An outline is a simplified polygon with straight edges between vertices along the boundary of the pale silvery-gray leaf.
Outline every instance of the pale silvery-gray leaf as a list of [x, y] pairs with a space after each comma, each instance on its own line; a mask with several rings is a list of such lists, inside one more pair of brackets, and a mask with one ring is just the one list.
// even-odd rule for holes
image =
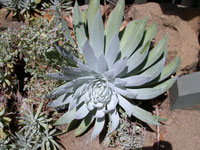
[[103, 54], [99, 56], [97, 63], [97, 71], [100, 73], [104, 73], [107, 69], [107, 65], [106, 60], [104, 54]]
[[108, 66], [109, 69], [112, 69], [114, 63], [118, 55], [119, 49], [119, 42], [118, 33], [115, 33], [112, 38], [106, 49], [105, 54], [106, 59]]
[[97, 66], [97, 59], [94, 53], [94, 51], [90, 44], [88, 40], [87, 39], [83, 47], [83, 52], [84, 58], [87, 64], [92, 70], [96, 70]]
[[86, 104], [84, 104], [76, 111], [75, 118], [75, 119], [79, 119], [78, 120], [82, 119], [87, 116], [87, 115], [89, 112], [86, 106]]
[[118, 127], [119, 123], [119, 115], [117, 110], [115, 108], [110, 114], [109, 119], [110, 117], [111, 124], [112, 122], [110, 133], [111, 133]]
[[72, 99], [72, 94], [64, 94], [60, 96], [52, 101], [53, 102], [48, 103], [48, 105], [46, 106], [51, 107], [58, 107], [69, 103]]
[[100, 133], [103, 129], [105, 122], [105, 117], [101, 118], [98, 118], [96, 119], [94, 127], [92, 132], [91, 139], [92, 140], [96, 138]]
[[91, 45], [94, 50], [95, 55], [97, 58], [104, 53], [104, 26], [100, 11], [100, 7], [98, 10], [92, 26], [92, 31], [90, 37], [90, 39]]

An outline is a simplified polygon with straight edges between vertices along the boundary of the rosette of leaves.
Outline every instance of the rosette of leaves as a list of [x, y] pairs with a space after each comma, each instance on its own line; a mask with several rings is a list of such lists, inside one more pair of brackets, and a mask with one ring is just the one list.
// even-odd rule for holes
[[37, 6], [40, 2], [41, 4], [41, 0], [0, 0], [0, 3], [2, 3], [4, 7], [8, 10], [8, 13], [6, 17], [7, 18], [10, 14], [12, 11], [13, 17], [15, 17], [19, 20], [23, 20], [24, 22], [25, 18], [26, 17], [30, 18], [34, 16], [36, 15], [34, 14], [40, 14], [40, 12], [37, 8]]
[[56, 129], [49, 130], [49, 129], [48, 125], [46, 125], [44, 134], [43, 135], [41, 141], [42, 139], [42, 142], [40, 146], [41, 148], [41, 150], [49, 150], [51, 148], [54, 150], [55, 150], [59, 149], [60, 145], [58, 143], [55, 139], [55, 137]]
[[25, 131], [29, 130], [33, 133], [35, 133], [40, 132], [40, 128], [42, 127], [45, 128], [46, 124], [52, 121], [52, 118], [50, 118], [48, 119], [45, 113], [41, 112], [44, 102], [42, 101], [39, 106], [36, 112], [32, 111], [29, 109], [28, 113], [27, 111], [23, 111], [22, 114], [24, 114], [20, 117], [19, 118], [19, 125], [22, 126], [22, 127], [19, 132], [19, 133]]
[[44, 102], [45, 101], [42, 101], [39, 106], [36, 112], [29, 110], [29, 112], [24, 111], [22, 116], [19, 119], [19, 125], [22, 126], [22, 127], [18, 133], [17, 132], [15, 137], [14, 135], [14, 141], [16, 141], [13, 145], [16, 149], [25, 150], [29, 150], [27, 149], [33, 150], [31, 149], [36, 150], [40, 149], [43, 150], [55, 150], [59, 149], [59, 145], [55, 138], [55, 135], [56, 129], [53, 129], [52, 124], [52, 118], [50, 118], [48, 119], [46, 115], [42, 112], [41, 112]]
[[91, 0], [87, 12], [87, 22], [84, 23], [78, 4], [76, 3], [73, 10], [73, 28], [76, 38], [76, 42], [74, 42], [68, 34], [68, 40], [73, 43], [76, 43], [80, 53], [83, 55], [84, 61], [80, 61], [77, 57], [69, 54], [67, 50], [64, 49], [57, 44], [57, 50], [67, 59], [74, 63], [74, 67], [63, 67], [61, 73], [51, 73], [47, 75], [54, 79], [67, 81], [67, 82], [51, 92], [49, 96], [55, 98], [48, 106], [56, 107], [64, 105], [68, 105], [68, 111], [59, 118], [55, 124], [55, 125], [72, 124], [74, 120], [82, 120], [75, 132], [77, 136], [85, 132], [92, 123], [95, 122], [91, 138], [94, 139], [102, 130], [105, 124], [107, 115], [112, 125], [110, 132], [114, 131], [119, 126], [119, 116], [117, 106], [121, 107], [129, 117], [133, 116], [149, 124], [160, 125], [161, 118], [137, 106], [138, 100], [146, 100], [154, 98], [160, 95], [168, 90], [176, 80], [177, 77], [171, 77], [171, 75], [175, 73], [180, 64], [180, 60], [178, 57], [171, 61], [168, 65], [164, 66], [167, 52], [166, 50], [167, 36], [166, 34], [153, 49], [150, 49], [151, 42], [156, 32], [156, 26], [154, 23], [147, 27], [146, 26], [146, 19], [140, 20], [134, 20], [127, 24], [125, 28], [120, 31], [120, 27], [122, 22], [125, 2], [122, 0], [118, 1], [114, 9], [109, 16], [105, 26], [105, 31], [100, 11], [99, 5], [100, 1], [96, 0]]

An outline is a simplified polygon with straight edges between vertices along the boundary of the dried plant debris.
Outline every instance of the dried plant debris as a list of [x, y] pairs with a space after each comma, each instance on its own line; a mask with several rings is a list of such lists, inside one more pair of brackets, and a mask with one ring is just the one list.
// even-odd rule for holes
[[[119, 127], [115, 131], [110, 134], [107, 134], [105, 139], [104, 141], [104, 145], [107, 147], [116, 147], [120, 145], [121, 146], [123, 150], [137, 150], [141, 149], [145, 138], [145, 135], [146, 131], [144, 127], [138, 123], [130, 121], [125, 113], [122, 113], [121, 116]], [[111, 123], [109, 123], [108, 127], [108, 131], [111, 130]]]

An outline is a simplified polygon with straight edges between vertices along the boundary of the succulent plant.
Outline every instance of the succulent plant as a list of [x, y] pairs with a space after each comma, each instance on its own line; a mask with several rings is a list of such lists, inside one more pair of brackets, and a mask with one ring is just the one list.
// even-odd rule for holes
[[16, 136], [13, 136], [13, 139], [14, 143], [12, 143], [12, 146], [14, 150], [16, 149], [17, 150], [39, 150], [37, 149], [46, 150], [55, 150], [59, 149], [59, 145], [55, 138], [56, 128], [55, 130], [52, 126], [52, 118], [47, 119], [47, 115], [46, 115], [42, 112], [41, 111], [44, 104], [44, 101], [42, 101], [39, 106], [36, 112], [34, 111], [29, 110], [29, 112], [24, 111], [23, 114], [24, 115], [20, 117], [19, 124], [22, 127], [19, 132], [15, 133]]
[[77, 42], [74, 42], [72, 36], [68, 35], [69, 42], [73, 43], [77, 43], [77, 47], [80, 53], [83, 55], [84, 61], [81, 61], [76, 57], [68, 53], [68, 50], [64, 49], [57, 44], [56, 47], [60, 54], [73, 63], [75, 67], [62, 67], [62, 73], [49, 73], [48, 76], [54, 79], [67, 81], [62, 85], [50, 93], [49, 97], [55, 98], [48, 105], [52, 107], [56, 107], [64, 105], [68, 105], [68, 111], [64, 114], [56, 121], [55, 125], [71, 124], [73, 120], [82, 120], [75, 132], [77, 136], [82, 134], [95, 121], [91, 139], [93, 139], [100, 134], [105, 124], [106, 115], [107, 115], [112, 126], [110, 132], [114, 131], [119, 126], [119, 121], [118, 106], [122, 108], [129, 117], [133, 116], [149, 124], [160, 125], [161, 118], [137, 106], [138, 100], [146, 100], [154, 98], [160, 95], [168, 90], [176, 80], [176, 77], [171, 77], [177, 70], [181, 61], [178, 57], [171, 61], [168, 65], [164, 66], [166, 57], [166, 53], [167, 35], [165, 35], [155, 47], [150, 50], [150, 44], [156, 32], [156, 26], [154, 23], [146, 28], [146, 18], [142, 20], [132, 20], [122, 31], [120, 28], [122, 22], [125, 2], [122, 0], [118, 1], [114, 9], [109, 16], [104, 29], [104, 26], [100, 12], [99, 4], [100, 0], [91, 0], [87, 12], [87, 27], [84, 22], [79, 8], [76, 1], [73, 11], [73, 28]]
[[52, 121], [52, 118], [48, 119], [47, 118], [46, 114], [45, 114], [41, 112], [44, 102], [45, 101], [42, 101], [39, 106], [36, 112], [32, 112], [30, 109], [29, 112], [23, 111], [22, 113], [23, 115], [19, 118], [19, 120], [20, 118], [19, 123], [22, 127], [20, 131], [18, 132], [29, 131], [29, 130], [33, 133], [39, 132], [41, 127], [45, 128], [47, 124], [51, 121]]
[[6, 7], [7, 11], [8, 9], [8, 13], [6, 17], [7, 18], [11, 12], [13, 13], [13, 17], [15, 17], [20, 20], [25, 20], [25, 17], [27, 17], [31, 18], [35, 13], [40, 14], [39, 10], [37, 9], [37, 5], [42, 1], [40, 0], [0, 0], [0, 4], [1, 2], [5, 8]]
[[54, 150], [55, 150], [59, 149], [60, 145], [58, 143], [54, 138], [56, 131], [56, 129], [49, 130], [48, 124], [45, 128], [45, 131], [42, 137], [42, 142], [40, 146], [41, 148], [41, 150], [49, 150], [51, 148]]

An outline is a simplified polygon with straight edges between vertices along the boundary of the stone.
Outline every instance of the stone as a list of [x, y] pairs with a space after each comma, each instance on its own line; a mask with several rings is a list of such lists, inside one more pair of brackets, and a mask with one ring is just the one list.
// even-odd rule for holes
[[200, 48], [198, 39], [200, 28], [200, 10], [193, 8], [187, 8], [180, 6], [169, 4], [160, 4], [150, 2], [152, 3], [148, 3], [141, 5], [132, 5], [128, 8], [128, 12], [125, 16], [125, 20], [142, 19], [146, 16], [148, 19], [148, 24], [152, 23], [156, 23], [158, 28], [157, 33], [154, 39], [155, 44], [168, 32], [168, 45], [167, 43], [168, 54], [166, 64], [171, 60], [177, 56], [180, 56], [181, 60], [181, 65], [178, 71], [178, 75], [187, 74], [196, 71], [197, 65], [199, 61], [198, 57]]
[[199, 87], [200, 79], [200, 72], [196, 72], [191, 74], [180, 76], [182, 77], [178, 77], [177, 80], [169, 91], [170, 97], [170, 106], [171, 110], [178, 109], [195, 109], [200, 110], [200, 85]]

